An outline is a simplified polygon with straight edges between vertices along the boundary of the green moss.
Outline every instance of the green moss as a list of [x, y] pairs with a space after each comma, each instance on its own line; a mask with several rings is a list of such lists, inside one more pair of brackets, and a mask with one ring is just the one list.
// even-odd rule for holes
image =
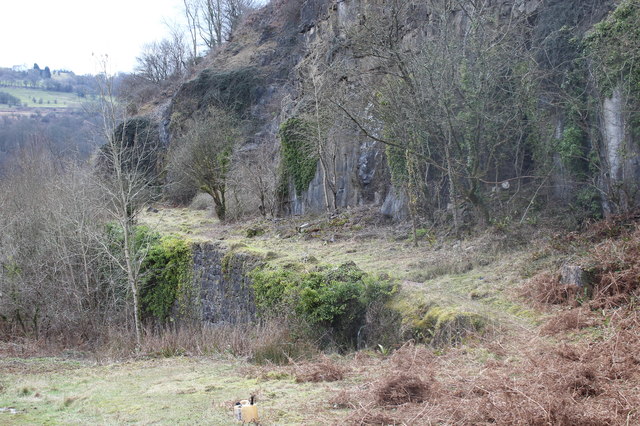
[[246, 237], [248, 238], [252, 238], [264, 235], [266, 231], [262, 228], [258, 227], [251, 227], [246, 230]]
[[410, 338], [437, 346], [442, 346], [460, 343], [467, 334], [482, 332], [486, 326], [489, 319], [479, 314], [468, 311], [456, 306], [443, 306], [438, 302], [428, 300], [422, 295], [414, 293], [400, 295], [394, 299], [390, 305], [392, 309], [398, 312], [402, 319], [402, 324], [405, 331], [405, 339]]
[[234, 252], [232, 251], [227, 251], [221, 260], [221, 271], [223, 275], [223, 277], [227, 280], [229, 280], [230, 275], [233, 265]]
[[278, 254], [272, 251], [250, 247], [243, 243], [234, 243], [221, 259], [221, 272], [226, 280], [230, 280], [230, 275], [233, 269], [236, 268], [243, 271], [249, 271], [258, 266], [261, 262], [274, 259], [278, 257]]
[[286, 372], [281, 371], [277, 371], [271, 370], [273, 371], [268, 371], [264, 376], [265, 381], [266, 380], [293, 380], [294, 376]]
[[486, 324], [486, 320], [481, 316], [475, 313], [460, 310], [457, 308], [435, 306], [428, 310], [421, 320], [417, 321], [416, 325], [418, 330], [425, 335], [429, 334], [431, 343], [437, 346], [459, 343], [468, 333], [482, 332]]

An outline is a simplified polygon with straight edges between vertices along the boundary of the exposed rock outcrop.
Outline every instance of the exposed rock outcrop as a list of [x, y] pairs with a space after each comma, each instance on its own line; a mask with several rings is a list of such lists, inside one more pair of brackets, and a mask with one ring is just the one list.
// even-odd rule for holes
[[[274, 0], [250, 16], [229, 43], [206, 59], [206, 69], [182, 86], [175, 96], [170, 109], [170, 131], [179, 132], [189, 118], [215, 105], [230, 108], [251, 121], [251, 135], [244, 145], [249, 152], [259, 145], [273, 145], [271, 152], [277, 152], [279, 126], [289, 118], [308, 113], [314, 106], [313, 91], [310, 85], [311, 75], [325, 75], [329, 66], [333, 74], [323, 90], [342, 92], [348, 97], [358, 84], [374, 90], [381, 73], [376, 71], [380, 59], [355, 54], [351, 39], [354, 28], [365, 24], [369, 12], [376, 7], [391, 7], [393, 2], [354, 0]], [[379, 205], [383, 214], [399, 219], [407, 218], [407, 196], [401, 189], [393, 189], [386, 159], [386, 146], [367, 137], [357, 126], [340, 123], [336, 117], [320, 138], [335, 146], [330, 165], [319, 163], [315, 175], [305, 190], [294, 190], [291, 182], [278, 210], [286, 214], [318, 213], [330, 208], [342, 208], [364, 204]], [[640, 149], [633, 139], [619, 91], [614, 91], [613, 95], [603, 100], [599, 121], [589, 125], [600, 125], [602, 141], [597, 140], [597, 132], [589, 132], [587, 145], [598, 147], [604, 164], [599, 183], [601, 192], [612, 195], [603, 199], [605, 211], [616, 212], [617, 206], [626, 209], [639, 203], [638, 186], [632, 183], [640, 181]], [[607, 14], [615, 4], [612, 0], [596, 0], [589, 8], [576, 1], [566, 4], [560, 1], [524, 0], [483, 1], [483, 14], [487, 11], [498, 20], [524, 16], [534, 43], [544, 43], [569, 28], [583, 33]], [[400, 24], [403, 49], [409, 49], [433, 35], [431, 24], [435, 2], [424, 0], [407, 2], [412, 11]], [[548, 187], [548, 195], [563, 203], [570, 203], [577, 191], [575, 178], [563, 163], [563, 159], [556, 153], [552, 160], [556, 170], [543, 186]], [[465, 34], [476, 6], [454, 9], [449, 19], [461, 35]], [[555, 139], [560, 142], [565, 124], [565, 111], [547, 112], [550, 117], [555, 117]], [[534, 154], [524, 150], [520, 162], [535, 162]], [[554, 95], [545, 94], [538, 106], [543, 108]], [[441, 190], [442, 206], [450, 204], [446, 190]], [[368, 75], [356, 83], [348, 75]], [[555, 67], [554, 59], [545, 57], [549, 64], [540, 66]], [[359, 109], [366, 114], [370, 105], [362, 104]], [[328, 196], [328, 186], [335, 193]], [[379, 137], [385, 132], [381, 124]], [[548, 136], [537, 136], [554, 138], [551, 130]], [[343, 73], [340, 67], [350, 70]]]

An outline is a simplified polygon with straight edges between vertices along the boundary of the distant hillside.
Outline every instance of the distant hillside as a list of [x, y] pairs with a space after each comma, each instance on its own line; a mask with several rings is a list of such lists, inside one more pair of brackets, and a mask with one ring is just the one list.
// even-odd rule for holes
[[57, 109], [78, 108], [88, 99], [95, 99], [95, 95], [81, 97], [76, 93], [72, 93], [53, 91], [47, 89], [18, 87], [0, 87], [0, 93], [5, 93], [19, 100], [19, 105], [3, 103], [3, 98], [0, 96], [0, 111], [14, 110], [18, 110], [26, 108], [44, 108], [48, 109], [55, 108]]
[[[6, 91], [7, 88], [43, 90], [50, 92], [73, 94], [79, 97], [83, 97], [95, 95], [99, 92], [95, 76], [89, 75], [77, 75], [70, 71], [64, 70], [55, 70], [51, 71], [47, 66], [43, 70], [35, 63], [34, 68], [25, 70], [24, 69], [0, 68], [0, 91]], [[36, 95], [36, 102], [40, 99]]]

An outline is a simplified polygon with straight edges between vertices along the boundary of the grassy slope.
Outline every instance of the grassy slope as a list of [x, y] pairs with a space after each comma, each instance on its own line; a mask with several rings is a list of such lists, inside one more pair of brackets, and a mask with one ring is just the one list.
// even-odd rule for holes
[[[353, 260], [359, 267], [368, 272], [388, 275], [402, 283], [402, 299], [417, 302], [436, 302], [441, 305], [458, 307], [462, 310], [478, 313], [490, 319], [497, 319], [501, 322], [517, 322], [519, 327], [532, 327], [539, 316], [517, 301], [510, 292], [522, 282], [537, 262], [553, 261], [537, 254], [538, 260], [532, 262], [531, 253], [536, 251], [534, 242], [525, 240], [521, 235], [531, 235], [533, 228], [526, 228], [512, 234], [489, 232], [476, 237], [460, 241], [448, 239], [421, 241], [416, 248], [410, 239], [408, 230], [395, 228], [389, 225], [372, 227], [365, 224], [366, 218], [358, 217], [358, 213], [346, 214], [332, 220], [291, 219], [278, 222], [258, 221], [253, 223], [210, 226], [217, 221], [210, 217], [210, 213], [185, 209], [163, 209], [160, 213], [143, 216], [143, 221], [163, 233], [171, 233], [196, 241], [216, 240], [221, 239], [230, 247], [248, 251], [268, 258], [270, 263], [282, 266], [293, 263], [307, 264], [311, 268], [320, 263], [336, 265]], [[260, 237], [248, 238], [245, 231], [250, 228], [259, 228], [265, 231]], [[299, 232], [298, 227], [307, 223], [311, 232]]]
[[[8, 93], [20, 99], [23, 104], [30, 108], [79, 108], [83, 102], [86, 102], [86, 99], [80, 98], [77, 94], [73, 93], [55, 92], [36, 89], [26, 88], [0, 87], [0, 91]], [[42, 104], [39, 103], [39, 99], [43, 100]], [[0, 105], [1, 107], [6, 108], [6, 105]], [[35, 97], [36, 102], [32, 102]]]

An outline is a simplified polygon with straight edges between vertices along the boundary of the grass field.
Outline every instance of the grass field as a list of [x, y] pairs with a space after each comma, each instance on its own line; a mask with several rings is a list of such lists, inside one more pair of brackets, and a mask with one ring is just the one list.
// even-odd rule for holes
[[147, 359], [100, 365], [86, 361], [71, 361], [53, 358], [15, 359], [0, 359], [0, 370], [5, 371], [0, 381], [0, 424], [14, 425], [23, 424], [108, 424], [234, 425], [233, 402], [256, 395], [260, 417], [265, 424], [305, 424], [304, 413], [310, 413], [311, 424], [325, 424], [338, 422], [345, 410], [325, 410], [326, 401], [331, 397], [331, 389], [327, 384], [307, 383], [296, 383], [294, 377], [284, 372], [275, 374], [263, 369], [257, 369], [238, 359], [176, 357], [172, 358]]
[[[78, 108], [88, 99], [79, 97], [76, 93], [55, 92], [29, 88], [0, 87], [0, 91], [7, 93], [18, 98], [27, 108]], [[0, 108], [9, 109], [6, 105], [0, 104]], [[12, 107], [11, 109], [16, 109], [16, 107]]]

